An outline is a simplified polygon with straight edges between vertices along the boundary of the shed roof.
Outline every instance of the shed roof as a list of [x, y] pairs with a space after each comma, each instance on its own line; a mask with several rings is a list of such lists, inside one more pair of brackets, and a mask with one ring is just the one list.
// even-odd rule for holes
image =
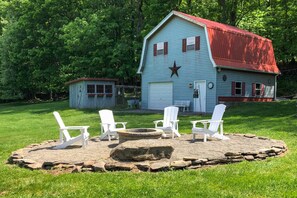
[[79, 78], [65, 83], [67, 85], [73, 84], [78, 82], [85, 81], [111, 81], [115, 82], [119, 80], [118, 79], [104, 78]]
[[210, 59], [214, 62], [214, 67], [228, 68], [231, 69], [259, 72], [279, 74], [280, 72], [276, 64], [272, 42], [268, 39], [247, 31], [228, 25], [212, 21], [180, 12], [173, 11], [168, 15], [144, 38], [144, 46], [139, 69], [139, 74], [143, 65], [144, 51], [147, 39], [148, 39], [172, 17], [176, 16], [205, 28], [210, 49]]

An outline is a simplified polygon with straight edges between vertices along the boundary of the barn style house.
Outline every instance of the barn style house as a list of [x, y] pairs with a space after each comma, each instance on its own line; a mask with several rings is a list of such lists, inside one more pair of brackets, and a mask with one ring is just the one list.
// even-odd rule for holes
[[237, 102], [250, 101], [261, 102], [274, 100], [276, 96], [276, 77], [280, 72], [276, 64], [273, 48], [271, 40], [262, 37], [250, 32], [231, 26], [208, 20], [193, 16], [180, 12], [172, 11], [150, 32], [145, 36], [138, 73], [141, 74], [142, 81], [141, 90], [142, 90], [141, 103], [143, 109], [157, 109], [161, 110], [167, 106], [173, 105], [178, 102], [188, 102], [190, 111], [199, 112], [212, 112], [216, 104], [226, 102]]

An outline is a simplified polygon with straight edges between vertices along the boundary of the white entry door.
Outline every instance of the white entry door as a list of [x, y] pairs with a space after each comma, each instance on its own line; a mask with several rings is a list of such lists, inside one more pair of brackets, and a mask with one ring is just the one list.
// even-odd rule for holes
[[196, 90], [196, 96], [194, 98], [194, 111], [197, 112], [206, 112], [206, 80], [197, 80], [199, 81], [194, 81], [194, 93]]
[[148, 106], [148, 109], [163, 110], [165, 107], [170, 106], [172, 105], [173, 95], [173, 85], [171, 82], [168, 82], [164, 83], [150, 83], [149, 86]]

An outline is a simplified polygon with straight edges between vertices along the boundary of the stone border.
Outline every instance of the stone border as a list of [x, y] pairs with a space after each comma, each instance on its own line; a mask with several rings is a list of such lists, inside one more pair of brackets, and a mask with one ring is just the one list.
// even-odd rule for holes
[[[53, 142], [57, 142], [54, 140], [48, 140], [50, 141], [45, 141], [39, 144], [32, 144], [22, 149], [20, 149], [12, 153], [8, 160], [8, 164], [15, 164], [21, 167], [27, 168], [31, 170], [38, 170], [43, 169], [48, 171], [52, 173], [66, 173], [89, 172], [123, 171], [142, 172], [140, 171], [150, 172], [167, 171], [171, 170], [188, 169], [196, 169], [208, 166], [240, 162], [245, 161], [255, 161], [264, 160], [269, 157], [274, 157], [279, 156], [283, 154], [287, 151], [287, 147], [285, 144], [282, 146], [273, 146], [270, 148], [265, 149], [261, 149], [256, 152], [237, 152], [239, 153], [227, 152], [225, 153], [223, 158], [213, 159], [200, 159], [193, 157], [189, 156], [185, 156], [183, 160], [171, 161], [167, 159], [158, 160], [154, 161], [132, 162], [104, 161], [98, 161], [94, 160], [73, 164], [61, 161], [56, 161], [52, 162], [46, 161], [42, 163], [38, 162], [28, 159], [24, 158], [23, 153], [25, 149], [31, 149], [40, 145]], [[270, 140], [269, 138], [263, 137], [258, 137], [252, 134], [233, 134], [231, 135], [242, 136], [249, 138], [255, 138], [259, 139]]]

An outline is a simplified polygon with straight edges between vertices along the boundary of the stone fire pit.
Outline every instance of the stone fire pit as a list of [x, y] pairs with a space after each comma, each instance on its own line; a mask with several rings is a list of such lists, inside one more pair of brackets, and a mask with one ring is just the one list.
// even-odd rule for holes
[[163, 134], [163, 130], [159, 129], [151, 128], [135, 128], [133, 129], [125, 129], [117, 131], [117, 132], [119, 136], [119, 142], [120, 144], [126, 141], [131, 140], [149, 139], [157, 139], [161, 138], [162, 134]]

